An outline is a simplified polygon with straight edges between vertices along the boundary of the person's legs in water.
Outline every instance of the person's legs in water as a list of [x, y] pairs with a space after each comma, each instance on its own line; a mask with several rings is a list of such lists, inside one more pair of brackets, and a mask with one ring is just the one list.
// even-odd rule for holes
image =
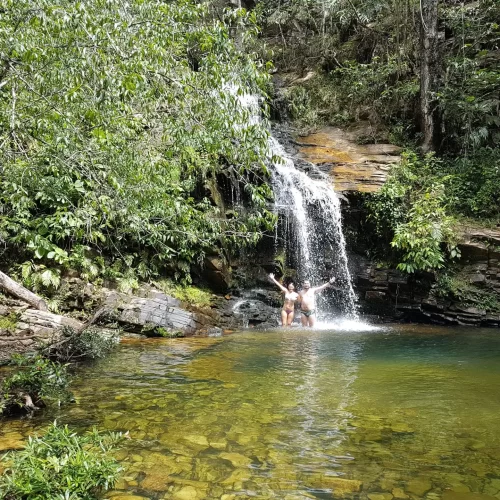
[[305, 312], [301, 312], [301, 324], [303, 327], [307, 327], [308, 325], [308, 319], [304, 313]]
[[287, 326], [291, 327], [290, 326], [292, 325], [294, 318], [294, 312], [292, 309], [291, 311], [287, 313]]
[[287, 326], [287, 320], [288, 314], [286, 310], [284, 309], [282, 309], [281, 312], [281, 316], [282, 326], [285, 327]]
[[308, 326], [310, 327], [314, 327], [315, 323], [315, 313], [314, 313], [310, 315], [308, 319]]

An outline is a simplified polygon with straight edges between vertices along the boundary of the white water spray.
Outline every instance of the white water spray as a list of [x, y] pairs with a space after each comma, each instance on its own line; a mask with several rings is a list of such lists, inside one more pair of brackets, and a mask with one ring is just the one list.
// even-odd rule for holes
[[288, 258], [293, 257], [300, 279], [309, 279], [313, 286], [318, 285], [330, 276], [335, 276], [338, 283], [339, 299], [342, 314], [351, 319], [358, 319], [356, 311], [356, 296], [353, 289], [351, 276], [349, 271], [345, 240], [342, 229], [340, 201], [333, 188], [332, 180], [326, 175], [317, 170], [317, 178], [313, 179], [298, 169], [279, 143], [273, 138], [270, 145], [272, 155], [281, 157], [282, 161], [273, 163], [271, 171], [275, 203], [275, 209], [280, 217], [285, 249]]
[[[334, 275], [337, 281], [338, 303], [341, 315], [349, 320], [359, 320], [356, 308], [356, 296], [353, 289], [346, 250], [346, 244], [342, 229], [340, 201], [333, 188], [333, 181], [329, 176], [317, 170], [314, 179], [297, 169], [293, 161], [275, 138], [271, 137], [269, 141], [269, 153], [272, 182], [275, 199], [275, 210], [279, 217], [278, 231], [277, 237], [282, 239], [288, 262], [292, 261], [298, 272], [299, 280], [309, 279], [315, 287]], [[249, 111], [248, 125], [254, 125], [260, 121], [259, 99], [251, 95], [238, 93], [236, 89], [229, 89], [237, 95], [241, 105]], [[317, 301], [321, 312], [328, 310], [320, 294]], [[281, 159], [275, 161], [276, 156]]]

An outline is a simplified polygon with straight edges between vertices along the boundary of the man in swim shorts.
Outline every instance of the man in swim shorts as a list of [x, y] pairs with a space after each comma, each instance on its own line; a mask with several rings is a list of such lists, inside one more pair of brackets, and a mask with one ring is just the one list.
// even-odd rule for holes
[[313, 327], [315, 323], [315, 294], [320, 291], [321, 291], [330, 286], [332, 286], [335, 281], [334, 276], [326, 283], [317, 287], [311, 288], [310, 282], [306, 280], [303, 285], [303, 290], [299, 291], [301, 312], [301, 324], [305, 327]]

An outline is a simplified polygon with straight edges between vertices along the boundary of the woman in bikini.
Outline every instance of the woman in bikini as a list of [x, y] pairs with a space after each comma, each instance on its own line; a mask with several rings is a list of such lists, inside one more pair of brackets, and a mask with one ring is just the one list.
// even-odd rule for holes
[[288, 289], [286, 288], [276, 280], [272, 272], [269, 277], [282, 291], [285, 295], [285, 299], [281, 313], [282, 326], [284, 327], [291, 326], [294, 318], [294, 314], [295, 302], [299, 299], [299, 294], [295, 292], [295, 288], [292, 282], [288, 285]]

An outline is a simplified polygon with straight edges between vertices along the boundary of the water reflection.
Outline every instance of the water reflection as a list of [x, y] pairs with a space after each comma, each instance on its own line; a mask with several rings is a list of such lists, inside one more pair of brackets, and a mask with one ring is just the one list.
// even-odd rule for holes
[[500, 439], [497, 420], [500, 410], [500, 340], [494, 331], [441, 330], [427, 327], [392, 328], [375, 331], [302, 331], [298, 329], [256, 333], [248, 332], [221, 339], [164, 340], [143, 342], [127, 341], [113, 356], [89, 369], [81, 369], [75, 387], [78, 404], [48, 412], [31, 421], [3, 422], [0, 431], [0, 448], [55, 419], [83, 428], [93, 425], [113, 430], [129, 430], [132, 438], [118, 455], [127, 472], [117, 486], [116, 495], [133, 494], [152, 499], [169, 498], [310, 498], [353, 497], [380, 500], [425, 498], [429, 500], [491, 500], [500, 496]]

